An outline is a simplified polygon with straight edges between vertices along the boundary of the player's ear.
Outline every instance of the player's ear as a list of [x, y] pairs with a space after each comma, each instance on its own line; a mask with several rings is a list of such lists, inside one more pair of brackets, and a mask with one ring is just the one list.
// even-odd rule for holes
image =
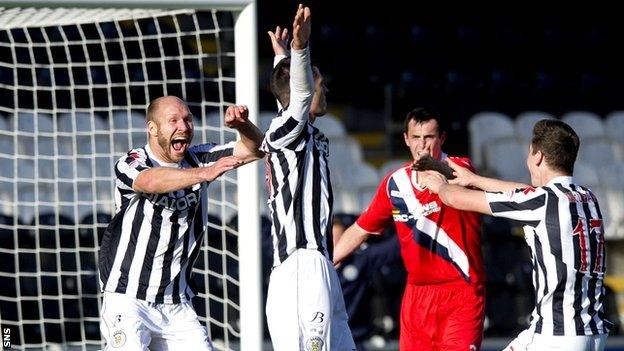
[[404, 141], [407, 147], [408, 146], [409, 148], [409, 140], [408, 135], [405, 131], [403, 134], [404, 137]]
[[543, 153], [539, 150], [535, 153], [535, 164], [536, 166], [540, 166], [544, 159], [544, 157]]
[[147, 122], [147, 129], [150, 136], [152, 136], [156, 137], [158, 133], [158, 127], [156, 123], [152, 120], [151, 120]]

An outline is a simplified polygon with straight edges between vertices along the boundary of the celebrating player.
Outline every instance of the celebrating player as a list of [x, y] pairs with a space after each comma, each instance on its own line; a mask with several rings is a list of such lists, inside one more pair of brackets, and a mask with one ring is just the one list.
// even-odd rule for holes
[[[349, 227], [335, 247], [334, 262], [338, 264], [364, 242], [369, 234], [380, 234], [384, 228], [394, 222], [401, 247], [401, 252], [407, 273], [407, 282], [401, 307], [400, 350], [468, 350], [480, 348], [482, 337], [484, 313], [484, 273], [480, 243], [480, 215], [470, 212], [460, 211], [444, 205], [438, 196], [419, 186], [417, 180], [422, 172], [414, 171], [411, 162], [387, 175], [382, 181], [369, 206], [353, 225]], [[428, 155], [437, 160], [449, 158], [441, 149], [447, 134], [441, 129], [440, 116], [429, 109], [417, 108], [407, 114], [404, 125], [404, 140], [415, 162]], [[463, 167], [471, 168], [470, 161], [465, 158], [449, 157]]]
[[[421, 184], [439, 195], [444, 203], [459, 209], [473, 211], [518, 221], [524, 225], [525, 238], [531, 250], [533, 265], [533, 279], [536, 301], [529, 328], [518, 335], [505, 350], [510, 351], [556, 350], [577, 351], [603, 351], [611, 323], [605, 319], [603, 302], [605, 290], [603, 280], [606, 267], [603, 221], [598, 200], [590, 190], [575, 183], [572, 177], [574, 165], [580, 143], [577, 135], [571, 127], [559, 120], [541, 120], [535, 124], [531, 143], [526, 163], [531, 176], [532, 187], [525, 185], [478, 176], [450, 161], [457, 177], [448, 185], [445, 178], [438, 173], [429, 172], [420, 179]], [[485, 191], [473, 190], [461, 186], [477, 187]]]
[[284, 58], [287, 53], [288, 32], [279, 28], [269, 34], [276, 56], [282, 58], [274, 68], [271, 80], [271, 90], [283, 108], [272, 121], [263, 141], [262, 150], [268, 153], [267, 164], [270, 210], [272, 218], [272, 232], [274, 247], [274, 267], [271, 274], [266, 305], [267, 321], [274, 349], [278, 351], [307, 350], [355, 350], [337, 274], [332, 264], [329, 248], [331, 244], [332, 194], [328, 164], [328, 139], [310, 123], [314, 118], [324, 115], [326, 110], [324, 78], [317, 69], [311, 67], [308, 41], [311, 30], [311, 9], [299, 5], [293, 24], [293, 36], [291, 58]]
[[258, 149], [263, 135], [248, 119], [248, 109], [244, 106], [232, 106], [227, 109], [224, 121], [226, 126], [237, 129], [241, 137], [240, 141], [218, 146], [213, 143], [191, 146], [193, 134], [193, 117], [186, 104], [177, 97], [165, 96], [151, 102], [147, 111], [148, 144], [130, 151], [115, 163], [116, 183], [116, 213], [103, 237], [99, 254], [100, 281], [104, 296], [101, 314], [101, 331], [107, 342], [107, 350], [192, 350], [212, 350], [207, 330], [201, 325], [191, 303], [191, 298], [197, 293], [192, 284], [191, 274], [207, 225], [207, 185], [225, 172], [264, 155]]

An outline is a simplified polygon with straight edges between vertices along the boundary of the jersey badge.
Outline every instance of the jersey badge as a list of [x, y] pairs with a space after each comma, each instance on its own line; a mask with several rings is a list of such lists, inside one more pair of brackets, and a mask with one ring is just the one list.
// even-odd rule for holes
[[306, 342], [306, 347], [307, 351], [321, 351], [323, 347], [323, 343], [324, 343], [322, 338], [318, 336], [311, 336]]
[[122, 330], [118, 330], [113, 333], [112, 338], [112, 347], [114, 348], [118, 348], [124, 345], [127, 339], [125, 334]]

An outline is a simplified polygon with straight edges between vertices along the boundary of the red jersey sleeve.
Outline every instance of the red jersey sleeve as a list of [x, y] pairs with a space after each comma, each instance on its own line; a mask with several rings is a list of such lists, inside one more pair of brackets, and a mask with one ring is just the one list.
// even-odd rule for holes
[[460, 166], [468, 169], [474, 173], [476, 173], [476, 170], [472, 163], [470, 159], [466, 157], [453, 157], [449, 156], [448, 159], [449, 159]]
[[391, 175], [390, 173], [383, 179], [378, 188], [375, 195], [365, 211], [359, 217], [356, 222], [360, 227], [369, 233], [374, 234], [380, 234], [388, 225], [392, 224], [392, 205], [388, 196], [387, 187], [388, 181]]

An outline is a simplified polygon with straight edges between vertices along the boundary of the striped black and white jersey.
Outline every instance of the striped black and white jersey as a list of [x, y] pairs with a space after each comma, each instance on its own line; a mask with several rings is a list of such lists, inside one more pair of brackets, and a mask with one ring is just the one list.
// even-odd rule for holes
[[329, 145], [327, 137], [307, 120], [313, 95], [313, 81], [308, 49], [299, 51], [292, 49], [290, 77], [290, 103], [287, 109], [283, 110], [273, 120], [265, 135], [261, 149], [268, 154], [266, 161], [267, 181], [269, 192], [269, 204], [272, 221], [272, 232], [274, 252], [274, 266], [281, 264], [291, 253], [300, 248], [317, 250], [331, 260], [328, 246], [331, 242], [331, 224], [333, 199], [328, 162]]
[[116, 182], [115, 195], [116, 212], [103, 236], [99, 254], [100, 283], [102, 291], [120, 293], [132, 296], [138, 299], [156, 303], [178, 303], [190, 300], [197, 292], [192, 285], [191, 272], [199, 251], [208, 222], [207, 203], [207, 182], [200, 183], [188, 188], [164, 194], [151, 194], [138, 192], [133, 189], [133, 183], [140, 172], [156, 167], [187, 168], [209, 166], [222, 157], [231, 156], [236, 142], [232, 142], [224, 145], [207, 144], [192, 146], [183, 160], [179, 163], [164, 163], [156, 158], [148, 145], [130, 151], [115, 163]]
[[533, 280], [536, 296], [535, 307], [532, 314], [530, 328], [539, 334], [561, 336], [606, 334], [612, 325], [605, 319], [603, 302], [605, 291], [603, 283], [606, 262], [603, 219], [597, 199], [589, 189], [573, 183], [572, 177], [556, 177], [543, 187], [534, 188], [530, 187], [505, 193], [494, 193], [486, 192], [486, 198], [494, 216], [507, 218], [521, 222], [524, 228], [525, 238], [531, 250], [533, 267]]

